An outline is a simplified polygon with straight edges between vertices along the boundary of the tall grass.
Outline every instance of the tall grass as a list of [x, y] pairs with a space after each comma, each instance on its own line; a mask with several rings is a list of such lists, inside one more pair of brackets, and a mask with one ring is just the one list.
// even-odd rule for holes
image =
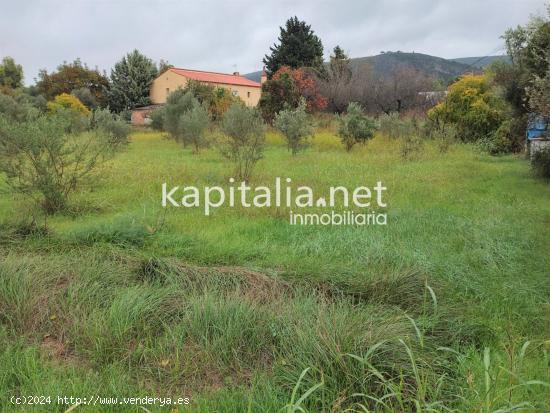
[[[337, 183], [352, 187], [382, 180], [389, 188], [389, 224], [386, 228], [294, 227], [287, 224], [287, 209], [220, 209], [207, 218], [199, 210], [163, 210], [158, 206], [161, 181], [179, 185], [223, 184], [231, 174], [215, 150], [205, 150], [198, 158], [157, 134], [142, 132], [134, 134], [128, 150], [106, 169], [107, 183], [76, 201], [92, 206], [79, 215], [59, 215], [49, 218], [47, 232], [12, 224], [11, 216], [19, 201], [8, 197], [0, 199], [0, 294], [0, 411], [29, 411], [28, 406], [12, 406], [6, 396], [17, 394], [74, 394], [191, 396], [190, 412], [237, 411], [486, 412], [519, 410], [537, 412], [550, 409], [547, 309], [550, 293], [547, 280], [549, 233], [544, 230], [550, 216], [549, 186], [530, 176], [528, 163], [511, 156], [491, 158], [464, 144], [441, 156], [435, 142], [427, 141], [421, 156], [413, 162], [401, 162], [400, 143], [381, 135], [349, 154], [343, 152], [336, 136], [328, 129], [315, 135], [311, 149], [290, 158], [278, 133], [268, 132], [266, 156], [258, 165], [253, 184], [269, 183], [277, 176], [289, 176], [298, 184], [309, 184], [320, 192]], [[103, 407], [99, 411], [136, 411], [135, 407]], [[52, 406], [34, 411], [64, 411], [71, 406]], [[80, 405], [72, 411], [98, 411]]]

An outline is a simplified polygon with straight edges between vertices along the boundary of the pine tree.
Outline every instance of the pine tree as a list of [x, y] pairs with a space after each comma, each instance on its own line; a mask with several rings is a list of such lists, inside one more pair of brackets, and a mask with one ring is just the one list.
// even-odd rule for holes
[[111, 110], [119, 112], [137, 107], [150, 104], [149, 93], [151, 84], [158, 74], [157, 68], [151, 59], [141, 54], [137, 49], [122, 58], [111, 71], [110, 79], [109, 104]]
[[311, 30], [311, 26], [300, 20], [295, 16], [287, 20], [284, 28], [280, 26], [280, 35], [278, 38], [280, 44], [270, 47], [271, 55], [266, 55], [263, 60], [265, 64], [269, 76], [273, 75], [281, 66], [287, 66], [291, 68], [310, 67], [322, 72], [323, 70], [323, 46], [319, 37]]

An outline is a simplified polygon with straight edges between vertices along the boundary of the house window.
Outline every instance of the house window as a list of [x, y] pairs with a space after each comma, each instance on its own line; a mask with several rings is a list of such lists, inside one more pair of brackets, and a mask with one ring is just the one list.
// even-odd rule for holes
[[167, 96], [170, 92], [170, 89], [168, 88], [166, 88], [166, 94]]
[[250, 98], [251, 93], [249, 92], [247, 92], [247, 98]]
[[238, 91], [237, 90], [233, 90], [232, 93], [232, 95], [236, 97], [237, 95], [238, 97]]

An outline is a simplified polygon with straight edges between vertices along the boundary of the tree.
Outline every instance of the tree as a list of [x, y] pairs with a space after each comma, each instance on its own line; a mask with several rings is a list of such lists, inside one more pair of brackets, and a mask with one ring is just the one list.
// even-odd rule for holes
[[375, 110], [388, 114], [392, 112], [401, 112], [412, 108], [421, 104], [419, 92], [434, 90], [435, 80], [417, 70], [410, 68], [401, 68], [392, 73], [384, 73], [373, 79], [371, 89], [368, 98], [371, 107]]
[[234, 103], [227, 111], [224, 116], [221, 125], [221, 129], [227, 139], [222, 146], [222, 153], [236, 164], [236, 169], [235, 173], [238, 180], [249, 181], [255, 164], [262, 158], [265, 144], [265, 126], [258, 110], [254, 108], [248, 108], [242, 104]]
[[[313, 73], [304, 68], [292, 69], [287, 66], [283, 66], [273, 75], [272, 80], [279, 80], [286, 73], [293, 81], [299, 95], [305, 99], [306, 104], [306, 108], [309, 113], [317, 112], [326, 108], [328, 102], [326, 98], [320, 94], [316, 79]], [[293, 99], [291, 103], [295, 103]]]
[[51, 214], [65, 209], [70, 195], [87, 182], [94, 178], [95, 169], [115, 153], [113, 143], [97, 130], [76, 134], [71, 132], [71, 119], [66, 116], [66, 112], [58, 112], [50, 115], [43, 115], [19, 122], [11, 120], [4, 116], [0, 116], [0, 171], [5, 174], [6, 183], [15, 191], [30, 197], [36, 201], [46, 213]]
[[291, 108], [297, 107], [300, 101], [300, 94], [294, 82], [289, 73], [283, 73], [279, 78], [266, 81], [262, 86], [262, 91], [258, 106], [264, 120], [268, 123], [272, 123], [277, 113], [278, 113], [286, 107]]
[[5, 89], [15, 89], [23, 86], [23, 69], [21, 65], [16, 64], [12, 57], [7, 56], [3, 58], [0, 64], [0, 88]]
[[74, 89], [71, 94], [80, 100], [88, 109], [93, 110], [99, 107], [96, 99], [89, 88], [83, 87], [82, 88]]
[[305, 149], [308, 145], [307, 139], [313, 135], [313, 127], [310, 118], [306, 111], [306, 105], [304, 100], [302, 98], [298, 107], [293, 109], [291, 108], [285, 109], [276, 114], [274, 124], [277, 129], [282, 133], [287, 141], [288, 150], [289, 148], [294, 156], [301, 150]]
[[327, 105], [331, 111], [339, 113], [345, 110], [346, 106], [350, 100], [351, 91], [352, 71], [350, 65], [350, 59], [338, 45], [333, 50], [325, 77], [321, 79], [320, 86], [321, 92], [327, 99]]
[[539, 86], [543, 85], [548, 72], [548, 56], [550, 48], [550, 7], [548, 7], [548, 17], [533, 17], [526, 26], [519, 26], [514, 29], [508, 29], [503, 36], [506, 44], [507, 53], [510, 58], [511, 63], [496, 62], [490, 66], [489, 71], [496, 84], [503, 88], [505, 98], [512, 106], [515, 119], [523, 125], [517, 129], [524, 131], [527, 119], [526, 114], [530, 111], [528, 89], [534, 94], [537, 87], [533, 88], [535, 81]]
[[151, 84], [158, 74], [158, 70], [152, 60], [142, 54], [136, 49], [122, 58], [114, 67], [111, 72], [110, 79], [110, 88], [108, 96], [109, 107], [116, 112], [133, 109], [133, 108], [150, 104], [149, 94]]
[[163, 115], [164, 121], [164, 129], [177, 141], [182, 142], [185, 146], [187, 142], [183, 138], [180, 121], [180, 117], [185, 113], [193, 108], [197, 100], [190, 91], [186, 92], [179, 88], [168, 96]]
[[338, 133], [348, 153], [356, 143], [364, 143], [374, 136], [375, 124], [373, 120], [364, 115], [363, 110], [359, 104], [354, 102], [352, 102], [348, 105], [346, 113], [338, 117], [339, 124]]
[[210, 123], [208, 112], [197, 100], [193, 100], [192, 107], [181, 115], [179, 119], [179, 128], [180, 134], [185, 144], [191, 145], [195, 154], [199, 153], [200, 148], [205, 147], [207, 144], [205, 137], [205, 132]]
[[227, 109], [234, 103], [242, 102], [240, 98], [232, 95], [228, 89], [220, 87], [215, 87], [211, 85], [193, 80], [189, 80], [183, 90], [183, 92], [190, 92], [199, 102], [207, 107], [211, 117], [214, 121], [220, 119]]
[[159, 76], [168, 70], [174, 67], [174, 66], [167, 61], [163, 59], [162, 58], [159, 62], [158, 67], [158, 74]]
[[550, 58], [548, 61], [548, 68], [545, 76], [543, 77], [535, 76], [531, 85], [527, 89], [527, 96], [529, 100], [529, 107], [535, 112], [543, 116], [550, 118]]
[[100, 73], [97, 69], [94, 70], [90, 69], [77, 58], [73, 63], [64, 63], [58, 66], [56, 71], [50, 74], [44, 69], [39, 72], [37, 85], [37, 92], [44, 95], [47, 100], [52, 100], [57, 96], [64, 93], [69, 94], [76, 90], [83, 88], [89, 89], [98, 105], [102, 106], [106, 105], [106, 91], [109, 85], [108, 80], [105, 75]]
[[449, 87], [446, 99], [431, 109], [428, 113], [429, 120], [439, 127], [449, 124], [456, 127], [459, 139], [465, 142], [474, 142], [490, 138], [497, 131], [505, 117], [506, 109], [506, 104], [495, 92], [487, 77], [482, 75], [465, 75]]
[[285, 27], [280, 27], [280, 34], [278, 38], [279, 44], [270, 47], [271, 54], [264, 57], [263, 61], [266, 66], [268, 76], [272, 75], [283, 66], [287, 66], [294, 69], [302, 67], [310, 67], [321, 72], [324, 70], [323, 65], [323, 46], [321, 40], [315, 35], [310, 26], [296, 17], [292, 17], [286, 21]]

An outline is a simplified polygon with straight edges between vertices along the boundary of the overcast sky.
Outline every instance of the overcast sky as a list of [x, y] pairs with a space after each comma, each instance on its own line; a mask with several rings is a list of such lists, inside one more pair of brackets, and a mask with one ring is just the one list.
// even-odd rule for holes
[[109, 71], [113, 64], [129, 51], [136, 48], [156, 61], [163, 59], [178, 67], [226, 72], [238, 71], [245, 73], [261, 69], [261, 60], [278, 37], [279, 27], [292, 15], [308, 22], [322, 40], [326, 57], [337, 43], [353, 57], [369, 56], [387, 50], [415, 51], [447, 58], [499, 54], [503, 52], [500, 36], [506, 28], [525, 23], [531, 14], [544, 12], [546, 0], [324, 0], [228, 0], [224, 1], [192, 0], [16, 0], [4, 2], [0, 9], [0, 57], [8, 55], [24, 66], [26, 84], [32, 83], [40, 68], [50, 71], [63, 61], [71, 61], [78, 57], [90, 66]]

